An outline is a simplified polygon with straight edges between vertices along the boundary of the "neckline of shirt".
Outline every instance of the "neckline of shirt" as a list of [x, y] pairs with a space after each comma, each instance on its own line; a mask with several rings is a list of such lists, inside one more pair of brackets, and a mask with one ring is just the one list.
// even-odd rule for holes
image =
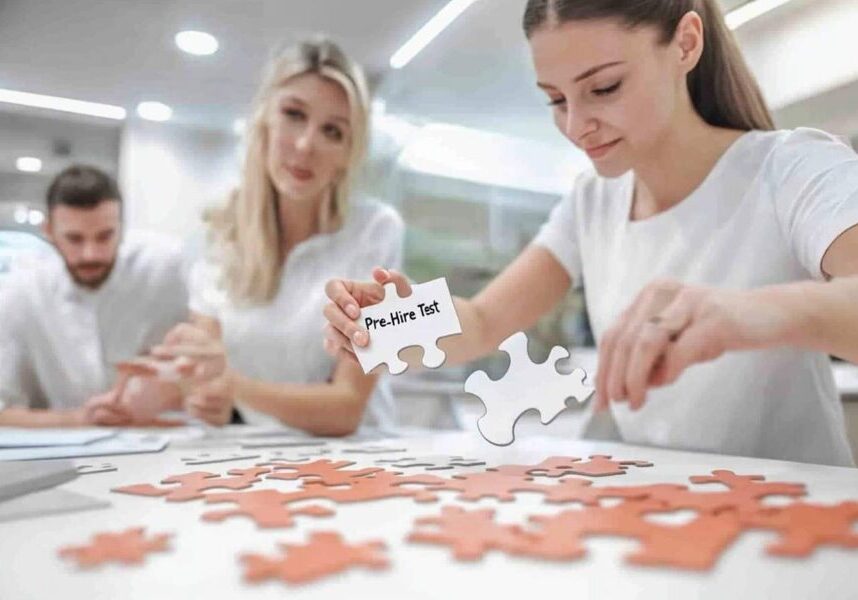
[[703, 192], [712, 185], [718, 175], [725, 169], [746, 142], [754, 136], [756, 130], [751, 130], [744, 133], [734, 140], [722, 154], [704, 178], [694, 190], [678, 203], [666, 210], [644, 219], [632, 220], [630, 216], [634, 197], [634, 189], [635, 177], [632, 170], [625, 176], [623, 194], [623, 225], [628, 229], [642, 230], [647, 228], [658, 227], [661, 223], [675, 221], [694, 208], [704, 197]]

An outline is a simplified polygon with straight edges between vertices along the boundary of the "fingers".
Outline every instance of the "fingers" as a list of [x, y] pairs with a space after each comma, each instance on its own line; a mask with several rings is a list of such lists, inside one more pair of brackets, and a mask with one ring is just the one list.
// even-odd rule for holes
[[163, 342], [164, 345], [177, 345], [181, 344], [205, 342], [211, 339], [210, 335], [205, 330], [190, 323], [180, 323], [171, 329], [166, 335]]
[[120, 406], [115, 406], [108, 403], [101, 403], [88, 409], [87, 420], [93, 424], [103, 426], [126, 426], [131, 424], [132, 418], [129, 412]]
[[644, 403], [651, 378], [651, 374], [656, 366], [663, 357], [671, 338], [671, 333], [667, 328], [648, 321], [641, 329], [630, 355], [625, 372], [625, 387], [628, 392], [629, 403], [633, 411], [639, 409]]
[[350, 342], [362, 347], [366, 346], [369, 342], [369, 335], [367, 331], [358, 325], [346, 315], [338, 304], [331, 302], [326, 305], [323, 312], [325, 317], [333, 328], [339, 332]]
[[224, 425], [229, 421], [232, 411], [233, 402], [230, 399], [222, 396], [213, 396], [202, 393], [189, 396], [186, 401], [186, 411], [193, 416], [215, 425]]
[[338, 330], [330, 324], [326, 324], [324, 328], [324, 345], [327, 353], [333, 357], [336, 357], [340, 350], [353, 354], [354, 352], [350, 340]]
[[224, 349], [222, 344], [218, 342], [207, 341], [203, 343], [195, 344], [184, 342], [171, 345], [159, 345], [151, 348], [151, 356], [161, 359], [168, 359], [181, 357], [196, 358], [216, 358], [224, 354]]
[[[679, 283], [667, 280], [654, 282], [643, 289], [625, 312], [621, 315], [616, 324], [605, 333], [599, 348], [599, 364], [597, 378], [597, 410], [605, 410], [611, 400], [632, 400], [632, 409], [640, 408], [645, 400], [646, 386], [640, 383], [640, 376], [636, 374], [632, 378], [631, 373], [650, 367], [658, 360], [660, 339], [659, 332], [651, 331], [652, 325], [647, 323], [649, 319], [659, 314], [679, 293], [682, 287]], [[638, 357], [636, 353], [643, 348], [647, 349], [644, 356]], [[634, 385], [635, 392], [633, 397], [629, 389], [630, 385]]]
[[675, 382], [684, 371], [695, 364], [711, 361], [719, 357], [723, 352], [720, 347], [712, 342], [714, 334], [705, 323], [700, 323], [687, 328], [667, 352], [664, 360], [663, 371], [661, 377], [665, 385]]
[[349, 281], [336, 279], [328, 281], [325, 288], [326, 294], [331, 301], [342, 310], [343, 313], [350, 319], [357, 319], [360, 314], [360, 308], [358, 300], [352, 295], [352, 290], [357, 283]]

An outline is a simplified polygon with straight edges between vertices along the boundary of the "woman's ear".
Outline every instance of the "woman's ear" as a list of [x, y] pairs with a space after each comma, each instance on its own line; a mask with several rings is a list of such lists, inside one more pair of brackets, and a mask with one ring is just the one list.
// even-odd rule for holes
[[679, 51], [680, 67], [687, 73], [691, 72], [698, 64], [703, 52], [705, 43], [704, 30], [704, 24], [699, 14], [692, 10], [684, 15], [678, 24], [674, 38], [674, 44]]

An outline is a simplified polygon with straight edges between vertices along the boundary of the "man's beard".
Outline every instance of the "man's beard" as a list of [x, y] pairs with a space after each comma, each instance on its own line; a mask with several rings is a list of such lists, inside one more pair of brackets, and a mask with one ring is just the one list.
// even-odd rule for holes
[[[115, 260], [108, 263], [102, 262], [82, 262], [75, 265], [66, 264], [68, 272], [77, 285], [94, 290], [98, 289], [109, 277], [115, 265]], [[81, 269], [100, 268], [103, 270], [98, 271], [96, 275], [87, 276], [82, 274]]]

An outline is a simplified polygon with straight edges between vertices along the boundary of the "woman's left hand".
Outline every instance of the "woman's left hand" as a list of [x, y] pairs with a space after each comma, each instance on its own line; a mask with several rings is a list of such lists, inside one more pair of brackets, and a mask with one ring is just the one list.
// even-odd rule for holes
[[212, 425], [221, 426], [230, 423], [234, 403], [236, 374], [229, 369], [216, 378], [193, 386], [192, 390], [185, 399], [185, 409], [190, 415], [200, 419]]
[[718, 358], [727, 351], [758, 349], [787, 338], [795, 318], [765, 297], [765, 290], [733, 291], [686, 285], [670, 280], [656, 282], [647, 286], [603, 338], [599, 350], [599, 364], [597, 380], [597, 410], [606, 409], [610, 401], [628, 400], [633, 411], [643, 406], [648, 389], [673, 383], [689, 366]]
[[197, 382], [211, 381], [221, 376], [227, 369], [227, 361], [225, 348], [222, 341], [198, 325], [187, 323], [181, 323], [172, 329], [165, 337], [163, 343], [151, 349], [151, 355], [158, 360], [171, 362], [177, 377], [181, 379]]

